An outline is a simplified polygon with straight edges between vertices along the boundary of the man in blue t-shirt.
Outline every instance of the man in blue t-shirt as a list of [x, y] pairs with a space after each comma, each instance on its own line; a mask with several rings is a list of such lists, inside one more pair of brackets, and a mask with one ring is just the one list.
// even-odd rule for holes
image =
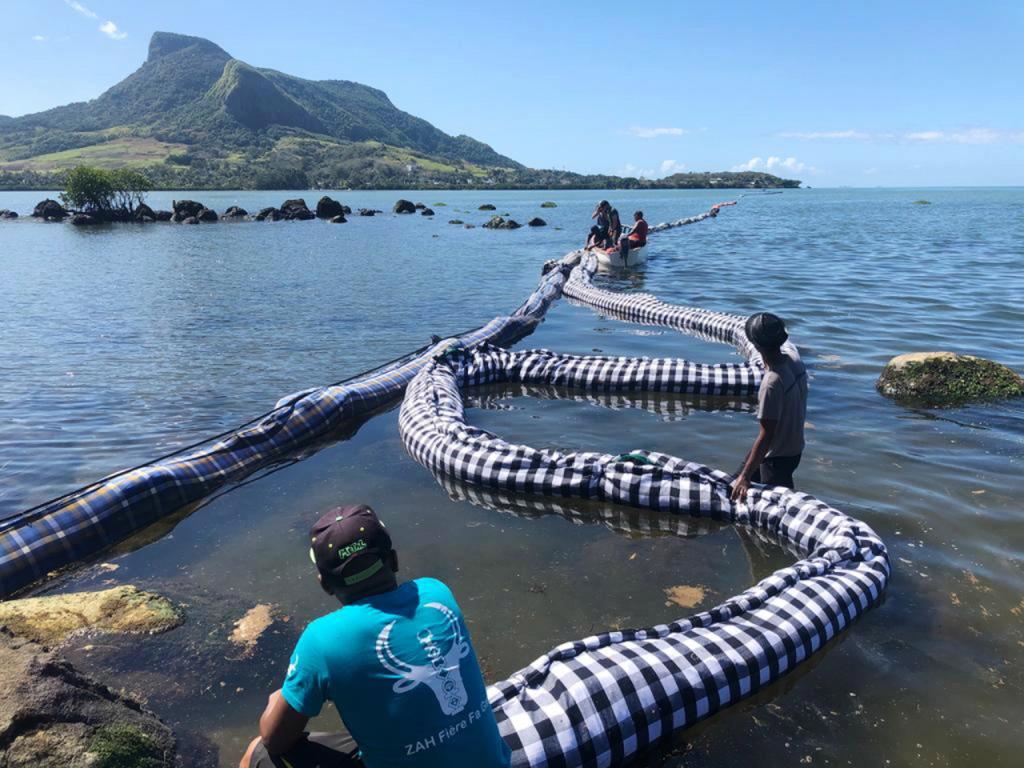
[[[511, 752], [499, 734], [476, 657], [460, 610], [450, 590], [439, 580], [424, 578], [397, 584], [398, 560], [388, 533], [371, 508], [361, 505], [334, 509], [312, 527], [310, 553], [324, 591], [340, 599], [342, 607], [309, 623], [300, 638], [290, 661], [283, 687], [271, 695], [260, 721], [260, 736], [250, 744], [239, 768], [389, 768], [400, 765], [421, 768], [507, 768]], [[317, 716], [326, 700], [333, 700], [350, 735], [305, 733], [308, 718]]]

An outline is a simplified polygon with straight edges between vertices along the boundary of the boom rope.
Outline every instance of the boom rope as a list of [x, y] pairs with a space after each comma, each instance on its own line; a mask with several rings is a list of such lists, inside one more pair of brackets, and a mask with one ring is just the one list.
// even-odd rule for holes
[[730, 474], [663, 454], [638, 449], [619, 456], [596, 453], [564, 453], [511, 444], [466, 422], [461, 390], [474, 386], [506, 382], [563, 386], [568, 382], [598, 392], [686, 391], [695, 384], [683, 367], [665, 367], [657, 360], [559, 355], [541, 349], [516, 352], [482, 346], [451, 352], [428, 363], [409, 386], [400, 412], [399, 429], [409, 454], [438, 477], [488, 490], [599, 500], [674, 515], [706, 517], [768, 533], [799, 551], [803, 558], [711, 610], [652, 627], [608, 632], [561, 644], [509, 678], [488, 688], [501, 735], [511, 747], [515, 768], [589, 768], [622, 764], [646, 750], [669, 745], [677, 732], [758, 691], [800, 664], [881, 598], [891, 570], [885, 545], [869, 527], [806, 493], [754, 484], [740, 503], [730, 501]]

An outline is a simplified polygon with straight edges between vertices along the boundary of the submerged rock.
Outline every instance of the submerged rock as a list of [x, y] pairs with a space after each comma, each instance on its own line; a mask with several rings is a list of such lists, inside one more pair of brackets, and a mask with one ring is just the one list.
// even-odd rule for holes
[[410, 214], [415, 213], [416, 207], [410, 200], [400, 199], [393, 205], [393, 212], [397, 214]]
[[432, 209], [424, 207], [421, 212], [421, 215], [426, 216], [433, 216], [436, 214], [435, 213]]
[[41, 218], [46, 221], [60, 221], [69, 216], [69, 212], [60, 205], [57, 201], [50, 199], [46, 199], [36, 204], [31, 216], [35, 218]]
[[333, 219], [338, 216], [342, 216], [346, 213], [344, 205], [328, 196], [323, 196], [318, 202], [316, 208], [316, 217], [323, 219]]
[[74, 593], [13, 600], [0, 603], [0, 624], [16, 634], [47, 645], [59, 644], [75, 632], [86, 630], [116, 633], [146, 633], [151, 634], [168, 630], [182, 623], [182, 615], [167, 599], [153, 593], [141, 591], [130, 584], [100, 591]]
[[100, 224], [100, 220], [88, 214], [82, 213], [76, 213], [70, 218], [70, 223], [75, 226], [90, 226]]
[[334, 216], [329, 219], [330, 223], [338, 224], [347, 222], [346, 217], [342, 214]]
[[457, 219], [453, 219], [448, 221], [448, 223], [454, 225], [462, 225], [464, 222], [461, 220]]
[[485, 228], [494, 229], [518, 229], [521, 225], [511, 219], [507, 220], [500, 216], [492, 216], [490, 220], [482, 226]]
[[374, 216], [376, 212], [374, 209], [361, 208], [358, 212], [358, 216]]
[[244, 616], [234, 623], [234, 628], [229, 638], [230, 642], [240, 647], [245, 655], [252, 654], [261, 635], [272, 625], [274, 620], [272, 607], [267, 604], [258, 604], [246, 612]]
[[197, 225], [200, 223], [199, 219], [193, 216], [188, 216], [179, 223], [186, 225]]
[[421, 202], [416, 202], [414, 206], [416, 210], [421, 210], [426, 209], [427, 206], [423, 203]]
[[496, 207], [492, 204], [483, 204], [479, 206], [478, 210], [484, 211], [487, 210], [496, 210]]
[[14, 211], [7, 209], [2, 209], [0, 212], [0, 219], [14, 219], [18, 218], [18, 214]]
[[158, 221], [168, 221], [172, 220], [173, 216], [173, 212], [165, 210], [159, 210], [155, 212], [155, 219]]
[[901, 355], [890, 360], [876, 382], [878, 392], [904, 404], [931, 407], [946, 407], [974, 402], [1024, 396], [1024, 379], [1011, 369], [999, 363], [978, 357], [947, 352], [921, 352]]
[[528, 226], [533, 227], [542, 227], [547, 225], [546, 221], [538, 217], [534, 217], [528, 221]]
[[217, 222], [219, 218], [217, 214], [214, 210], [207, 208], [203, 208], [196, 216], [197, 219], [202, 222], [206, 222], [210, 223]]
[[551, 201], [546, 201], [542, 203], [541, 203], [540, 207], [543, 208], [556, 208], [557, 204], [555, 202]]
[[176, 742], [171, 730], [137, 702], [108, 688], [76, 671], [65, 659], [33, 642], [0, 630], [0, 736], [0, 765], [10, 768], [57, 766], [64, 768], [170, 768], [175, 762]]

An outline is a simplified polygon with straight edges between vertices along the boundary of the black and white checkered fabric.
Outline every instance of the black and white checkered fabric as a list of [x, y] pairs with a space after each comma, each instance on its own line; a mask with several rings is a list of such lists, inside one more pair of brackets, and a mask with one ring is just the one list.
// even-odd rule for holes
[[639, 450], [620, 456], [595, 453], [564, 453], [512, 444], [465, 422], [461, 390], [469, 386], [506, 381], [573, 385], [595, 391], [653, 390], [684, 391], [693, 384], [687, 363], [655, 360], [564, 356], [541, 350], [513, 352], [485, 345], [471, 350], [454, 349], [426, 364], [408, 387], [399, 418], [400, 431], [410, 455], [437, 475], [490, 490], [599, 500], [674, 515], [707, 517], [770, 533], [798, 550], [803, 558], [711, 610], [654, 627], [607, 632], [560, 645], [488, 691], [501, 733], [513, 750], [514, 767], [618, 766], [640, 752], [670, 744], [675, 733], [755, 692], [793, 669], [879, 600], [891, 572], [885, 545], [869, 527], [805, 493], [754, 485], [743, 504], [729, 501], [730, 474], [663, 454]]

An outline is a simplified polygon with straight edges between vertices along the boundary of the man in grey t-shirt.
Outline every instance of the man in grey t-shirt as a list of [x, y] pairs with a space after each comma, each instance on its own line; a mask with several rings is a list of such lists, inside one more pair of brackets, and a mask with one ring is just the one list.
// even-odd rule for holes
[[799, 464], [804, 445], [804, 425], [806, 413], [807, 387], [806, 369], [793, 345], [782, 348], [788, 338], [783, 320], [772, 313], [758, 313], [748, 318], [745, 328], [748, 337], [762, 357], [766, 370], [759, 390], [757, 416], [761, 429], [733, 485], [731, 497], [735, 502], [745, 499], [750, 482], [794, 488], [793, 473]]

